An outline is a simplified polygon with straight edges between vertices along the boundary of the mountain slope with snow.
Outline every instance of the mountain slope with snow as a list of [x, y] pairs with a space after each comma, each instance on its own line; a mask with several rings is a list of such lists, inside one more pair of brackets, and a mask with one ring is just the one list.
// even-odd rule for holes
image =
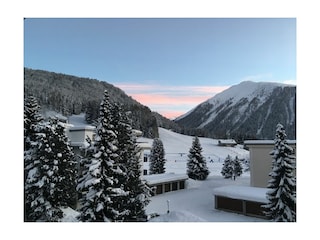
[[276, 124], [280, 122], [285, 126], [288, 138], [295, 139], [296, 117], [296, 87], [291, 85], [267, 82], [256, 82], [246, 81], [235, 85], [199, 105], [194, 109], [175, 120], [181, 125], [187, 128], [196, 128], [205, 130], [208, 136], [219, 138], [231, 137], [242, 140], [248, 138], [273, 139]]

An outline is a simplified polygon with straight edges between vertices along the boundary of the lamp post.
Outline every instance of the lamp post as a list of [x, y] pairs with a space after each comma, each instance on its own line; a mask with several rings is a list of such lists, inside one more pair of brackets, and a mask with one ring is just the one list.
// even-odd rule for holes
[[167, 215], [170, 211], [169, 207], [170, 203], [170, 200], [167, 200]]

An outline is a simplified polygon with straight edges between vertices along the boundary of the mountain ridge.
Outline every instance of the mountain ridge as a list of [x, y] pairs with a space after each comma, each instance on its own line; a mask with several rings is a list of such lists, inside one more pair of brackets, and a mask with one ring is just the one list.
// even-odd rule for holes
[[289, 138], [295, 139], [296, 117], [296, 86], [287, 84], [272, 82], [261, 82], [245, 81], [231, 87], [198, 105], [194, 109], [174, 120], [183, 127], [200, 129], [206, 132], [207, 136], [218, 138], [232, 137], [242, 141], [244, 138], [259, 139], [274, 139], [274, 129], [276, 125], [275, 121], [282, 122], [287, 129]]
[[142, 131], [144, 136], [152, 138], [159, 136], [157, 122], [157, 120], [150, 109], [135, 100], [129, 96], [122, 90], [106, 82], [88, 78], [74, 76], [61, 73], [50, 72], [45, 70], [37, 70], [28, 68], [24, 68], [24, 98], [31, 95], [37, 98], [37, 100], [42, 110], [46, 111], [51, 110], [58, 112], [65, 116], [69, 116], [75, 114], [85, 113], [87, 122], [92, 124], [98, 117], [100, 104], [103, 98], [104, 90], [108, 90], [111, 102], [117, 103], [122, 105], [125, 111], [130, 112], [132, 121], [133, 127]]

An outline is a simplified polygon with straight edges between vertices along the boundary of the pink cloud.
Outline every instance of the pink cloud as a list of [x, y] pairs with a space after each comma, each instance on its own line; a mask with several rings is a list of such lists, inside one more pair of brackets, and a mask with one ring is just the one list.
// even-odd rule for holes
[[174, 119], [184, 114], [186, 112], [180, 111], [161, 111], [157, 112], [159, 113], [163, 116], [169, 119]]
[[154, 94], [150, 93], [152, 94], [133, 94], [129, 95], [131, 96], [139, 102], [145, 105], [152, 105], [154, 104], [163, 105], [174, 104], [172, 105], [187, 104], [197, 104], [202, 102], [211, 97], [209, 96], [174, 96], [160, 95]]
[[230, 86], [164, 86], [158, 85], [136, 84], [118, 84], [117, 86], [126, 92], [130, 96], [142, 104], [148, 106], [151, 110], [159, 113], [168, 118], [172, 119], [177, 117], [185, 113], [201, 103], [212, 97], [216, 94], [228, 88]]
[[190, 94], [191, 91], [194, 94], [198, 94], [209, 93], [210, 95], [221, 92], [222, 91], [228, 88], [230, 86], [170, 86], [156, 85], [140, 84], [125, 83], [121, 84], [117, 84], [115, 85], [129, 94], [134, 93], [150, 92], [157, 93], [170, 93], [174, 92], [178, 95], [182, 93], [186, 93]]

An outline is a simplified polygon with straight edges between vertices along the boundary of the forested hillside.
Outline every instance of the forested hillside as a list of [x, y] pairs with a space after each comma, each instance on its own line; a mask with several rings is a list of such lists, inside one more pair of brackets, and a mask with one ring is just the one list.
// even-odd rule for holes
[[48, 110], [53, 110], [59, 112], [65, 116], [69, 116], [73, 114], [78, 114], [82, 112], [86, 113], [86, 120], [90, 123], [94, 122], [98, 116], [100, 103], [103, 96], [104, 90], [108, 90], [111, 102], [115, 102], [121, 104], [125, 110], [130, 112], [133, 123], [132, 122], [133, 127], [142, 131], [145, 137], [153, 138], [158, 136], [157, 120], [149, 108], [139, 103], [127, 95], [120, 89], [106, 82], [100, 81], [93, 79], [79, 77], [40, 70], [26, 69], [25, 67], [24, 72], [24, 93], [25, 97], [33, 95], [36, 98], [43, 111]]

